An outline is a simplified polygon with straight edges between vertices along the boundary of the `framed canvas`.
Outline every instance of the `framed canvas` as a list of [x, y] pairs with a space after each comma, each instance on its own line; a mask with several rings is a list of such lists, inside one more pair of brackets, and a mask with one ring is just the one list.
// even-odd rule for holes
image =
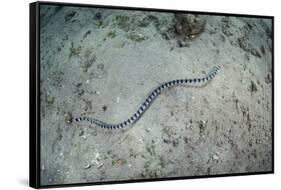
[[153, 181], [241, 175], [269, 174], [274, 172], [274, 63], [274, 18], [270, 16], [250, 15], [141, 8], [43, 2], [30, 3], [30, 186], [36, 188]]

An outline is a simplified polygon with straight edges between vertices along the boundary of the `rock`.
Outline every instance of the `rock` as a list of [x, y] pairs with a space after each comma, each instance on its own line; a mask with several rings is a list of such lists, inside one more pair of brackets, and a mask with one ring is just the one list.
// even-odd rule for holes
[[265, 78], [265, 83], [268, 84], [272, 82], [272, 78], [270, 72]]
[[97, 12], [94, 17], [95, 20], [100, 20], [102, 17], [101, 13], [99, 12]]
[[176, 22], [174, 28], [175, 26], [175, 31], [176, 35], [186, 38], [192, 39], [196, 37], [201, 33], [202, 33], [206, 24], [206, 16], [198, 15], [194, 14], [190, 14], [176, 13], [175, 16]]

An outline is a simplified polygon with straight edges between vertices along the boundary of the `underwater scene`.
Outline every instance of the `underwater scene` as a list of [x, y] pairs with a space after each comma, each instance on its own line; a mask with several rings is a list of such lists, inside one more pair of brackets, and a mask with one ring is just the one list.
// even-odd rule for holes
[[226, 174], [239, 174], [272, 171], [272, 122], [272, 37], [272, 18], [236, 16], [221, 16], [189, 13], [112, 9], [114, 8], [64, 6], [41, 4], [40, 9], [40, 140], [40, 173], [41, 185], [50, 185], [150, 179], [179, 177], [210, 176]]

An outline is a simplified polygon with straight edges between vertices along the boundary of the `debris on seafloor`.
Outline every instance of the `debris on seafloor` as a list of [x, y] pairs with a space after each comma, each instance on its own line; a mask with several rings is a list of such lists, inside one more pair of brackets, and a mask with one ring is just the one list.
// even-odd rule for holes
[[53, 104], [55, 99], [54, 97], [49, 94], [48, 94], [46, 98], [47, 103], [49, 104]]
[[82, 87], [82, 84], [84, 83], [80, 82], [76, 84], [75, 85], [76, 89], [75, 89], [74, 93], [76, 93], [80, 96], [84, 94], [85, 91], [84, 90]]
[[206, 132], [205, 131], [207, 127], [206, 122], [207, 121], [201, 120], [197, 123], [199, 124], [199, 128], [200, 132], [199, 131], [200, 136], [203, 136]]
[[268, 84], [272, 82], [272, 78], [270, 73], [266, 75], [268, 76], [265, 77], [265, 83]]
[[107, 110], [107, 106], [105, 104], [102, 108], [104, 112]]
[[257, 86], [256, 85], [252, 80], [251, 83], [249, 87], [249, 89], [251, 93], [252, 94], [256, 92], [257, 92]]
[[173, 146], [176, 147], [179, 145], [179, 139], [174, 139], [172, 142]]
[[92, 165], [90, 164], [85, 164], [87, 165], [83, 166], [83, 169], [90, 169]]
[[73, 119], [72, 114], [69, 112], [68, 112], [64, 114], [65, 121], [67, 124], [71, 124]]

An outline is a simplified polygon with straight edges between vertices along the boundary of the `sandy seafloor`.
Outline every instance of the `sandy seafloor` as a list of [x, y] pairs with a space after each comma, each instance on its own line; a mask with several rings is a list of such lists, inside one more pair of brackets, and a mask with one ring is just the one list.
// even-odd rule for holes
[[[46, 185], [156, 178], [259, 172], [272, 171], [272, 40], [270, 19], [215, 16], [206, 16], [206, 25], [201, 33], [181, 41], [175, 34], [169, 33], [175, 24], [175, 15], [171, 13], [113, 10], [107, 9], [48, 6], [41, 6], [41, 37], [40, 57], [41, 67], [41, 185]], [[105, 130], [89, 124], [78, 124], [73, 121], [76, 116], [82, 115], [96, 118], [109, 123], [117, 123], [129, 118], [145, 99], [149, 92], [161, 83], [171, 80], [185, 78], [203, 77], [213, 65], [220, 65], [222, 68], [217, 76], [207, 85], [198, 88], [182, 85], [162, 92], [136, 124], [124, 130]]]

